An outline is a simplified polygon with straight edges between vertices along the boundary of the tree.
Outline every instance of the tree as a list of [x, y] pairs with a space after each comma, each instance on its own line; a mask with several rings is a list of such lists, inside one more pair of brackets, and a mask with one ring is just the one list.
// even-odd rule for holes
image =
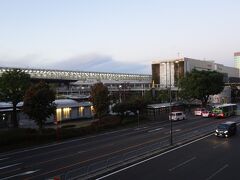
[[21, 101], [22, 101], [26, 90], [30, 85], [30, 75], [26, 73], [21, 70], [17, 69], [12, 69], [14, 70], [4, 72], [0, 78], [0, 96], [1, 100], [6, 101], [8, 101], [12, 103], [13, 109], [11, 118], [11, 122], [14, 128], [17, 128], [18, 126], [17, 113], [17, 104]]
[[147, 105], [150, 101], [147, 99], [143, 97], [134, 97], [128, 101], [129, 105], [128, 108], [129, 106], [129, 110], [135, 114], [137, 114], [137, 111], [140, 111], [138, 112], [143, 113], [147, 106]]
[[53, 101], [55, 100], [55, 91], [51, 89], [50, 89], [49, 85], [43, 82], [34, 85], [29, 88], [26, 92], [24, 99], [23, 111], [32, 119], [36, 122], [39, 128], [40, 132], [41, 132], [45, 122], [47, 118], [48, 118], [53, 114], [55, 113], [56, 106]]
[[206, 107], [208, 99], [210, 95], [213, 95], [218, 94], [224, 89], [223, 74], [215, 71], [199, 71], [194, 69], [192, 72], [186, 74], [186, 76], [180, 80], [179, 86], [180, 88], [180, 93], [181, 97], [185, 99], [189, 99], [193, 98], [196, 99], [201, 100], [202, 106]]
[[97, 117], [100, 118], [106, 114], [107, 114], [109, 107], [110, 102], [109, 95], [108, 97], [109, 92], [107, 87], [103, 85], [104, 84], [100, 82], [93, 85], [91, 89], [91, 93], [94, 109]]
[[157, 96], [157, 100], [161, 102], [161, 103], [165, 102], [169, 102], [169, 91], [167, 90], [160, 90], [159, 92], [158, 90]]
[[120, 102], [116, 104], [112, 107], [112, 111], [119, 114], [121, 118], [121, 124], [123, 119], [124, 118], [125, 112], [129, 110], [130, 109], [129, 104], [130, 103], [122, 102], [120, 104]]

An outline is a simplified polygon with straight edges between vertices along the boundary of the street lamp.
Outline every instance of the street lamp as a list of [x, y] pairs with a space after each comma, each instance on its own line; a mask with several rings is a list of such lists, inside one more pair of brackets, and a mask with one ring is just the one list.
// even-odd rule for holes
[[171, 86], [171, 64], [172, 64], [169, 60], [168, 62], [164, 62], [161, 64], [164, 64], [166, 68], [166, 89], [168, 89], [167, 76], [167, 65], [169, 65], [169, 117], [168, 115], [170, 122], [170, 145], [173, 145], [173, 132], [172, 128], [173, 130], [172, 124], [173, 126], [172, 121], [172, 106], [171, 108], [172, 101]]
[[122, 85], [119, 85], [119, 101], [121, 104], [121, 91]]
[[[179, 85], [180, 72], [179, 67], [179, 61], [178, 60], [174, 62], [177, 64], [177, 89], [176, 98], [177, 96], [176, 100], [178, 101]], [[174, 84], [175, 84], [175, 83], [174, 82]]]
[[138, 118], [138, 130], [139, 128], [139, 110], [135, 111], [137, 112]]
[[170, 145], [173, 145], [173, 133], [172, 128], [173, 130], [172, 123], [172, 106], [171, 105], [172, 101], [171, 86], [171, 62], [169, 62], [169, 70], [170, 76], [169, 74], [170, 79], [169, 83], [170, 81], [169, 92], [169, 103], [170, 107], [169, 105], [169, 110], [170, 124]]

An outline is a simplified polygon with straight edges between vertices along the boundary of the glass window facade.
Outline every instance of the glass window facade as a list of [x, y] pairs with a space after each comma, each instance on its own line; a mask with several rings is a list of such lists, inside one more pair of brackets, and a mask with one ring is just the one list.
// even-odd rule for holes
[[234, 67], [240, 69], [240, 52], [236, 52], [235, 54], [234, 52]]

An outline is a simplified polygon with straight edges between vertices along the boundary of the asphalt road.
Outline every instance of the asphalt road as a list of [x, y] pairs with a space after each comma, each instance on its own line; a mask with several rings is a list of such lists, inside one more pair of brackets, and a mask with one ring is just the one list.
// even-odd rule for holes
[[[99, 165], [109, 159], [126, 160], [122, 158], [135, 153], [136, 152], [147, 147], [152, 148], [155, 143], [169, 144], [169, 138], [170, 122], [153, 122], [155, 123], [145, 124], [137, 128], [130, 128], [117, 131], [114, 131], [84, 138], [69, 140], [64, 142], [51, 144], [43, 146], [0, 154], [0, 179], [43, 179], [69, 173], [75, 170], [75, 175], [84, 174], [84, 168], [94, 167], [93, 165], [99, 162]], [[219, 119], [212, 119], [196, 117], [187, 120], [175, 122], [173, 124], [173, 139], [175, 144], [193, 135], [202, 133], [205, 131], [211, 131], [219, 122], [229, 120], [238, 120], [238, 117], [233, 117], [221, 120]]]
[[169, 151], [152, 158], [125, 168], [113, 173], [100, 178], [98, 180], [102, 179], [107, 180], [118, 180], [122, 179], [127, 180], [133, 179], [144, 180], [155, 180], [153, 179], [162, 180], [208, 180], [231, 180], [240, 178], [239, 172], [240, 154], [239, 156], [240, 148], [240, 132], [236, 135], [229, 138], [224, 138], [216, 137], [213, 135], [209, 135], [206, 137]]

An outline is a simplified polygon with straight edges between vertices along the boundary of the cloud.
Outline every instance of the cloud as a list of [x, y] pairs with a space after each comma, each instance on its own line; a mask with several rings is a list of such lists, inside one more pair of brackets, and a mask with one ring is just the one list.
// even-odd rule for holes
[[1, 55], [0, 58], [0, 66], [3, 67], [8, 67], [25, 68], [37, 68], [46, 67], [47, 65], [48, 60], [44, 58], [37, 54], [27, 54], [29, 55], [17, 56], [17, 57], [10, 55]]
[[71, 70], [86, 71], [108, 72], [128, 73], [149, 74], [150, 72], [150, 66], [142, 64], [131, 63], [122, 62], [114, 60], [112, 57], [108, 56], [101, 55], [95, 54], [90, 54], [88, 55], [83, 55], [77, 56], [60, 61], [54, 63], [49, 65], [51, 67], [57, 69]]
[[66, 70], [85, 71], [104, 72], [127, 73], [146, 74], [150, 74], [150, 64], [144, 64], [136, 62], [124, 62], [118, 61], [114, 59], [110, 56], [95, 54], [78, 55], [73, 57], [67, 58], [60, 60], [56, 60], [54, 61], [35, 54], [31, 54], [16, 58], [12, 58], [5, 56], [0, 56], [0, 66], [7, 67], [15, 67], [32, 68], [53, 69]]

